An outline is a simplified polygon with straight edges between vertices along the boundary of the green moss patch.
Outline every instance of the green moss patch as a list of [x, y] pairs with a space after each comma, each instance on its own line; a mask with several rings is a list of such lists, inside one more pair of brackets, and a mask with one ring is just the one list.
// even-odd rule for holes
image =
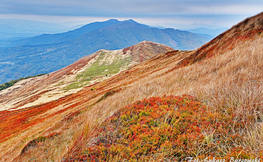
[[75, 81], [65, 88], [65, 90], [68, 90], [82, 87], [89, 84], [92, 80], [101, 78], [105, 77], [109, 77], [113, 75], [118, 73], [121, 69], [127, 69], [132, 61], [132, 57], [130, 56], [126, 57], [122, 57], [117, 55], [115, 55], [113, 60], [107, 60], [110, 58], [109, 55], [113, 55], [113, 52], [101, 52], [97, 60], [88, 68], [76, 77]]

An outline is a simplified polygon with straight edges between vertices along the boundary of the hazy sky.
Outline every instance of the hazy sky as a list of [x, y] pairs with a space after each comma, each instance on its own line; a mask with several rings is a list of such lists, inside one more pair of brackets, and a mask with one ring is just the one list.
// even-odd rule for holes
[[202, 26], [211, 28], [230, 27], [244, 19], [259, 13], [263, 11], [263, 0], [0, 0], [0, 18], [14, 18], [36, 20], [40, 21], [61, 23], [62, 22], [71, 22], [72, 25], [83, 24], [95, 21], [103, 21], [112, 18], [116, 18], [120, 20], [129, 19], [133, 19], [138, 22], [153, 25], [158, 25], [166, 27], [171, 27], [180, 29], [185, 28], [193, 28]]

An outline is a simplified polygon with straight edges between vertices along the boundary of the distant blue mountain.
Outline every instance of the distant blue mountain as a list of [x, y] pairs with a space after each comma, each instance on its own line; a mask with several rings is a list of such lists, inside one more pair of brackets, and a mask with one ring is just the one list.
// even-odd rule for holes
[[0, 19], [0, 40], [4, 40], [16, 37], [31, 37], [39, 35], [43, 33], [56, 33], [60, 31], [61, 32], [69, 30], [69, 27], [52, 23], [41, 22], [37, 21], [28, 20], [12, 19]]
[[201, 27], [202, 28], [198, 28], [189, 30], [187, 30], [193, 33], [195, 33], [206, 37], [210, 37], [213, 38], [217, 36], [223, 32], [227, 30], [227, 28], [212, 29]]
[[121, 22], [115, 19], [110, 19], [110, 20], [103, 22], [97, 22], [91, 23], [74, 30], [62, 33], [54, 34], [44, 34], [37, 36], [29, 38], [17, 40], [12, 40], [3, 42], [0, 46], [5, 47], [19, 46], [26, 45], [42, 45], [46, 44], [59, 43], [63, 42], [77, 38], [82, 35], [90, 32], [107, 26], [114, 25], [121, 23]]
[[190, 32], [177, 30], [169, 28], [165, 29], [152, 28], [146, 25], [140, 24], [132, 20], [120, 21], [112, 19], [104, 22], [97, 22], [86, 25], [78, 29], [63, 33], [43, 35], [27, 39], [20, 40], [15, 43], [19, 46], [0, 48], [0, 84], [12, 80], [22, 78], [20, 77], [33, 76], [42, 73], [48, 73], [64, 67], [76, 61], [84, 56], [91, 54], [101, 49], [115, 50], [134, 45], [142, 41], [146, 40], [163, 44], [173, 47], [175, 49], [187, 50], [196, 49], [211, 39]]

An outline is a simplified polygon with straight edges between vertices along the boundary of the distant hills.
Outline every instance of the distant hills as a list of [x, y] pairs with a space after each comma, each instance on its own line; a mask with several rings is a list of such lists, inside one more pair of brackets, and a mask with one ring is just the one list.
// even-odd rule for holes
[[208, 41], [209, 38], [195, 34], [186, 31], [182, 31], [169, 28], [167, 29], [161, 29], [149, 27], [146, 25], [140, 24], [132, 20], [120, 21], [113, 19], [103, 22], [97, 22], [89, 24], [77, 29], [65, 33], [55, 34], [46, 34], [30, 38], [6, 42], [1, 46], [13, 46], [0, 48], [0, 84], [12, 80], [22, 78], [20, 77], [32, 76], [43, 73], [47, 73], [55, 71], [72, 63], [85, 56], [93, 53], [101, 49], [114, 50], [121, 49], [138, 43], [145, 40], [156, 42], [169, 46], [175, 49], [186, 50], [196, 49]]
[[[23, 105], [27, 106], [28, 101], [23, 98], [24, 96], [33, 97], [36, 102], [29, 105], [33, 105], [40, 102], [45, 102], [54, 100], [77, 91], [81, 89], [82, 87], [89, 86], [102, 81], [120, 73], [123, 71], [151, 58], [164, 53], [174, 51], [174, 49], [167, 46], [161, 44], [148, 41], [144, 41], [137, 44], [123, 49], [117, 50], [100, 50], [90, 55], [84, 57], [72, 64], [57, 71], [37, 77], [24, 78], [19, 81], [21, 81], [13, 86], [12, 85], [17, 82], [17, 81], [9, 83], [2, 86], [0, 84], [0, 112], [4, 109], [13, 108]], [[35, 96], [36, 92], [52, 97], [38, 100]], [[11, 84], [12, 87], [8, 89], [5, 89], [11, 86], [7, 84]], [[5, 90], [1, 91], [1, 86]], [[14, 98], [14, 102], [9, 100]], [[21, 102], [16, 102], [19, 100]]]
[[[189, 48], [194, 49], [194, 46], [200, 46], [200, 42], [197, 40], [204, 41], [208, 41], [208, 37], [201, 37], [197, 34], [193, 34], [189, 32], [171, 29], [161, 29], [153, 27], [138, 23], [133, 20], [119, 21], [115, 19], [111, 19], [103, 22], [96, 22], [88, 24], [77, 29], [62, 33], [54, 34], [44, 34], [37, 36], [29, 38], [12, 40], [2, 41], [1, 46], [4, 47], [8, 47], [28, 45], [44, 45], [51, 44], [60, 43], [72, 40], [85, 35], [86, 34], [99, 32], [105, 37], [109, 36], [107, 32], [112, 32], [118, 34], [120, 39], [128, 39], [126, 38], [120, 38], [126, 35], [122, 32], [129, 32], [126, 34], [132, 35], [132, 38], [138, 39], [138, 43], [144, 40], [154, 41], [150, 39], [156, 39], [156, 40], [160, 39], [161, 43], [165, 42], [170, 46], [174, 48]], [[182, 40], [182, 36], [189, 40], [193, 41], [194, 44], [186, 46], [183, 45], [184, 42], [180, 43]], [[115, 30], [117, 29], [122, 29], [119, 31]], [[165, 40], [165, 38], [169, 38], [169, 40]], [[147, 33], [142, 33], [145, 32]]]
[[77, 29], [62, 33], [54, 34], [44, 34], [37, 36], [29, 38], [17, 40], [6, 41], [0, 45], [3, 47], [10, 47], [14, 46], [31, 45], [42, 45], [55, 43], [59, 43], [67, 41], [78, 38], [79, 37], [84, 34], [88, 33], [95, 30], [101, 29], [101, 28], [113, 25], [117, 25], [117, 24], [121, 23], [121, 22], [115, 19], [110, 19], [110, 20], [103, 22], [96, 22], [85, 25]]
[[[12, 19], [0, 19], [0, 39], [1, 41], [5, 40], [15, 39], [23, 37], [31, 37], [39, 35], [43, 33], [53, 33], [64, 32], [72, 28], [66, 25], [61, 25], [53, 23], [49, 23], [37, 21], [30, 20]], [[0, 43], [1, 44], [3, 42], [0, 42]]]
[[[101, 50], [96, 53], [86, 56], [74, 63], [60, 70], [38, 77], [20, 81], [13, 86], [0, 92], [0, 141], [0, 161], [63, 161], [150, 161], [183, 161], [189, 157], [201, 159], [219, 159], [226, 160], [230, 158], [248, 160], [263, 161], [262, 151], [263, 145], [262, 134], [263, 108], [262, 99], [263, 85], [263, 12], [239, 23], [196, 50], [190, 51], [170, 50], [165, 46], [145, 41], [139, 44], [121, 50], [113, 51]], [[135, 60], [142, 60], [152, 53], [156, 55], [140, 63], [127, 67], [126, 65]], [[78, 89], [79, 84], [85, 82], [89, 83]], [[72, 85], [67, 90], [63, 89], [68, 85]], [[169, 52], [158, 54], [157, 53], [168, 50]], [[119, 67], [126, 67], [122, 72]]]
[[227, 28], [210, 29], [209, 28], [200, 27], [202, 28], [197, 28], [189, 30], [187, 31], [191, 31], [190, 32], [198, 34], [206, 37], [210, 37], [213, 38], [217, 36], [223, 32], [227, 30]]

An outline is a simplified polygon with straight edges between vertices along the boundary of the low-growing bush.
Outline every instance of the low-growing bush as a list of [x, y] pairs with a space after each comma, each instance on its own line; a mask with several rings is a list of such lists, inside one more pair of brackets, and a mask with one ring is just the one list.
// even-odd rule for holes
[[90, 141], [96, 141], [90, 143], [87, 148], [75, 149], [71, 154], [70, 160], [82, 161], [80, 160], [97, 161], [147, 161], [170, 160], [180, 161], [184, 160], [188, 157], [192, 157], [202, 159], [209, 157], [215, 157], [219, 159], [229, 159], [229, 157], [238, 158], [246, 158], [251, 159], [256, 157], [245, 148], [235, 145], [243, 140], [242, 134], [237, 134], [235, 130], [248, 126], [243, 122], [233, 123], [236, 116], [230, 111], [222, 115], [220, 112], [212, 112], [209, 107], [190, 96], [185, 95], [181, 97], [174, 96], [154, 97], [137, 102], [126, 107], [120, 110], [110, 117], [94, 132], [97, 135]]

